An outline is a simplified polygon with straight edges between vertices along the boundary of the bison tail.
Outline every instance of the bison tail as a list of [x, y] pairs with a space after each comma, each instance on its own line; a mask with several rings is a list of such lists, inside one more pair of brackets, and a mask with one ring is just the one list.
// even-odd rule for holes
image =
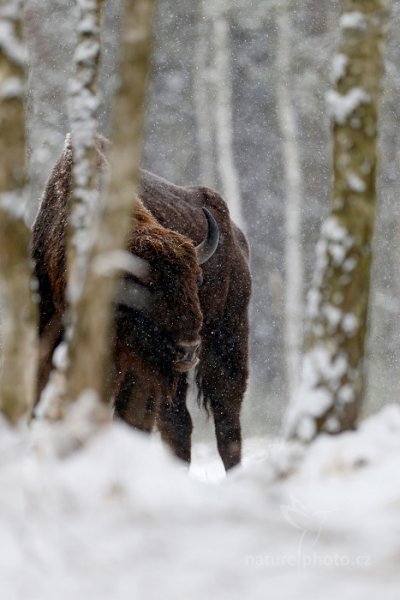
[[199, 406], [203, 408], [206, 412], [208, 417], [211, 417], [211, 412], [209, 398], [204, 394], [203, 385], [203, 377], [200, 371], [196, 369], [196, 374], [195, 378], [197, 389], [197, 402]]

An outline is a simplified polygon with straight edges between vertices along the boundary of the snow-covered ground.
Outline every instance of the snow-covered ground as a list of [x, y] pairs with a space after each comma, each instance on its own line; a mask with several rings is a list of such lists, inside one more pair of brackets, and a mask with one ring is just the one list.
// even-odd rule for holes
[[91, 598], [98, 600], [204, 600], [211, 597], [220, 600], [282, 598], [338, 600], [375, 600], [378, 594], [386, 600], [398, 599], [400, 584], [400, 408], [392, 405], [365, 422], [358, 432], [334, 438], [321, 437], [305, 453], [297, 446], [288, 446], [278, 440], [252, 439], [245, 444], [243, 467], [225, 479], [218, 456], [206, 445], [196, 445], [190, 474], [166, 452], [157, 439], [149, 439], [116, 422], [91, 439], [84, 448], [60, 459], [51, 449], [53, 442], [45, 426], [35, 426], [32, 433], [14, 435], [3, 423], [0, 427], [0, 600], [59, 600]]

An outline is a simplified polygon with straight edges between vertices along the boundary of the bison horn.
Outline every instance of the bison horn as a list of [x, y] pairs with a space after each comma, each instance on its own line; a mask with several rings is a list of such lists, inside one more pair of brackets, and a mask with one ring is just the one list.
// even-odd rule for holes
[[208, 225], [208, 229], [207, 236], [196, 248], [196, 252], [199, 265], [203, 264], [211, 258], [215, 252], [218, 246], [220, 233], [219, 232], [219, 228], [215, 219], [209, 210], [203, 207], [203, 211], [207, 219]]

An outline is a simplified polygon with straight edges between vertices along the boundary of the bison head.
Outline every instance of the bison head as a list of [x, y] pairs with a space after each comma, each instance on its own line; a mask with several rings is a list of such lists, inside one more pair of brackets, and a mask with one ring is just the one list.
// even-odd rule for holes
[[185, 373], [197, 365], [200, 345], [200, 331], [202, 327], [202, 314], [199, 300], [198, 289], [202, 279], [201, 265], [213, 255], [218, 244], [219, 233], [217, 224], [211, 214], [204, 208], [208, 224], [208, 234], [201, 244], [196, 247], [189, 238], [161, 226], [147, 210], [140, 206], [135, 227], [129, 243], [130, 252], [145, 261], [147, 265], [146, 275], [127, 274], [122, 279], [117, 300], [117, 339], [136, 354], [138, 354], [159, 373]]

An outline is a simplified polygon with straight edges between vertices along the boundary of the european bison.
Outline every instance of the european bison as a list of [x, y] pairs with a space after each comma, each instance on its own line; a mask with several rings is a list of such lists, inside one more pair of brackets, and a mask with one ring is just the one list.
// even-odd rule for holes
[[[195, 368], [198, 391], [206, 407], [211, 409], [214, 418], [218, 449], [226, 470], [238, 464], [241, 457], [240, 410], [248, 375], [248, 306], [251, 286], [248, 245], [244, 233], [231, 221], [225, 201], [213, 190], [203, 187], [179, 187], [144, 170], [141, 174], [140, 203], [128, 245], [129, 252], [145, 261], [149, 267], [147, 277], [127, 273], [122, 279], [115, 300], [115, 321], [114, 362], [110, 372], [113, 383], [113, 396], [116, 413], [130, 425], [149, 432], [156, 426], [180, 459], [190, 462], [192, 422], [186, 404], [188, 371]], [[47, 382], [52, 366], [52, 353], [63, 337], [66, 281], [65, 244], [68, 204], [71, 186], [72, 151], [68, 142], [48, 181], [33, 229], [33, 256], [40, 295], [40, 325], [41, 353], [39, 370], [38, 399]], [[104, 152], [107, 142], [99, 137], [99, 164], [105, 166]]]

